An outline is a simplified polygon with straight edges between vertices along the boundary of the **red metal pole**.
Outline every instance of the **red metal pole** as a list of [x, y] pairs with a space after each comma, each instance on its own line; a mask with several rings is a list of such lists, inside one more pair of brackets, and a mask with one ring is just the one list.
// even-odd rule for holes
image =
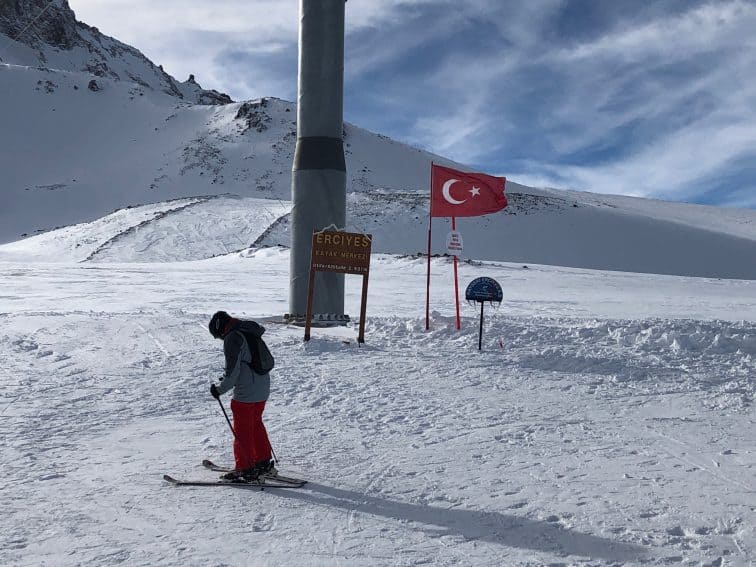
[[[461, 330], [459, 294], [458, 277], [457, 259], [457, 255], [454, 255], [453, 259], [454, 275], [455, 300], [456, 308], [456, 329]], [[452, 217], [452, 231], [456, 230], [456, 221], [455, 217]]]

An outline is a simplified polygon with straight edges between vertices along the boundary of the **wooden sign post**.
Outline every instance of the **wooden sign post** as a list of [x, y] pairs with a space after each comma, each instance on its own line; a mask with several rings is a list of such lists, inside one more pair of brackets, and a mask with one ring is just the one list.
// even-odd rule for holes
[[364, 343], [364, 333], [369, 270], [372, 241], [372, 234], [351, 233], [331, 230], [324, 230], [313, 234], [310, 273], [309, 279], [307, 309], [304, 340], [309, 342], [312, 318], [313, 298], [316, 271], [322, 271], [361, 275], [363, 276], [358, 343]]

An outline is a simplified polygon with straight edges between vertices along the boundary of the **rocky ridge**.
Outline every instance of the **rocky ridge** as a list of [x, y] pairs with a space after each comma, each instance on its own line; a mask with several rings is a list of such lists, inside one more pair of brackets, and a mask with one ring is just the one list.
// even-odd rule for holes
[[135, 83], [142, 87], [161, 92], [190, 103], [208, 105], [227, 104], [233, 102], [229, 96], [214, 90], [203, 89], [191, 75], [186, 82], [180, 83], [136, 49], [102, 33], [97, 29], [77, 20], [75, 14], [66, 0], [8, 0], [0, 3], [0, 62], [11, 64], [92, 74], [94, 79], [98, 77]]

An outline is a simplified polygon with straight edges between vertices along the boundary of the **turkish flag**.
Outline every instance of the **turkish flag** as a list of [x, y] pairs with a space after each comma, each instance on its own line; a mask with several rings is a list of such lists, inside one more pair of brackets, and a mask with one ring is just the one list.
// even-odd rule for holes
[[505, 187], [506, 179], [479, 173], [467, 173], [432, 164], [431, 191], [431, 217], [466, 217], [483, 215], [493, 213], [503, 209], [507, 206], [507, 200], [505, 194]]

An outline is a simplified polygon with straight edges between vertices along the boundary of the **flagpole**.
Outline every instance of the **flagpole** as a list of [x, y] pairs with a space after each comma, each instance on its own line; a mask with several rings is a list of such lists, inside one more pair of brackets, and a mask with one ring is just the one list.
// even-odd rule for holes
[[427, 271], [426, 294], [426, 331], [429, 330], [429, 314], [430, 313], [429, 304], [431, 260], [431, 242], [432, 220], [432, 204], [433, 198], [432, 194], [433, 182], [433, 162], [431, 162], [431, 186], [429, 204], [429, 216], [428, 239], [427, 262]]
[[[458, 278], [457, 254], [453, 256], [454, 280], [455, 297], [456, 313], [456, 329], [461, 330], [460, 313], [459, 293]], [[452, 216], [452, 231], [456, 231], [456, 218]]]

